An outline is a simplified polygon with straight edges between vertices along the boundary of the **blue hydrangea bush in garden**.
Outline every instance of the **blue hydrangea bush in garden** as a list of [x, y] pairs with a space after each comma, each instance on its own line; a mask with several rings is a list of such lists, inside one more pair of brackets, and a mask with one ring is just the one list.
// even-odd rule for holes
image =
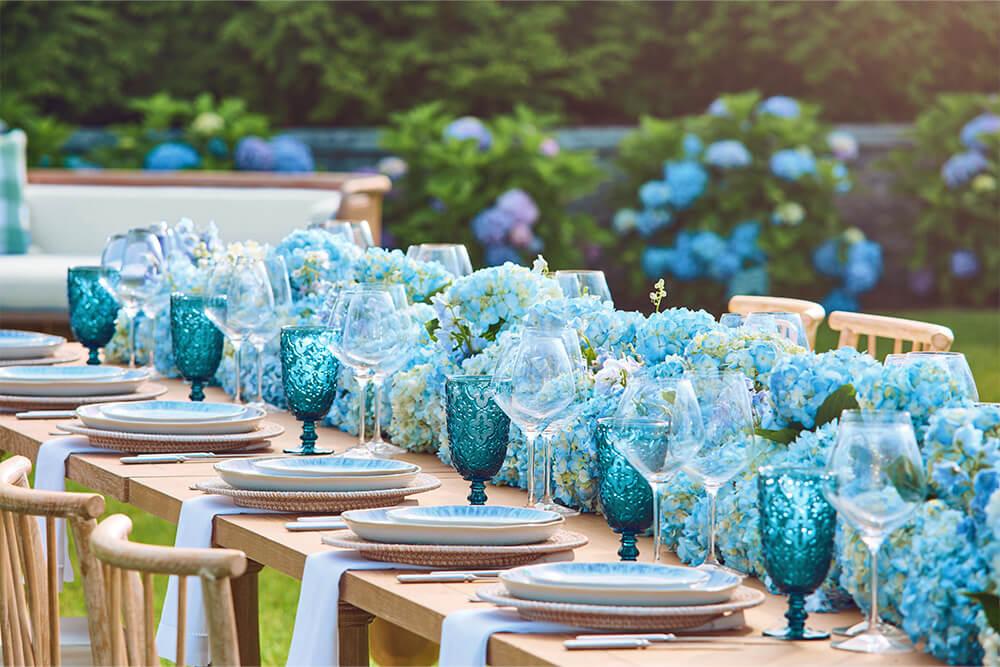
[[[320, 230], [295, 230], [274, 249], [287, 260], [294, 303], [283, 316], [286, 323], [322, 323], [328, 302], [344, 284], [362, 277], [404, 284], [412, 300], [410, 315], [423, 331], [381, 399], [389, 417], [386, 428], [393, 442], [412, 451], [436, 452], [443, 461], [450, 461], [443, 396], [446, 376], [456, 373], [487, 375], [525, 327], [564, 325], [577, 329], [587, 370], [578, 377], [576, 400], [561, 418], [552, 440], [555, 494], [562, 503], [598, 512], [599, 471], [594, 433], [597, 419], [614, 413], [627, 386], [643, 377], [675, 377], [688, 368], [738, 370], [747, 375], [759, 437], [750, 466], [723, 488], [718, 501], [717, 547], [725, 563], [766, 580], [758, 526], [756, 470], [760, 465], [824, 465], [836, 437], [840, 410], [851, 407], [908, 410], [920, 444], [930, 493], [912, 521], [895, 533], [881, 552], [880, 610], [934, 655], [953, 664], [975, 663], [994, 653], [998, 640], [973, 593], [989, 595], [1000, 591], [1000, 407], [972, 404], [955, 381], [931, 362], [889, 367], [851, 348], [815, 354], [773, 334], [721, 327], [708, 312], [675, 307], [661, 310], [662, 285], [650, 295], [656, 310], [650, 314], [619, 310], [592, 297], [565, 298], [541, 256], [529, 267], [507, 263], [455, 279], [443, 274], [437, 264], [412, 261], [397, 250], [360, 249]], [[670, 483], [662, 502], [663, 542], [687, 563], [700, 562], [706, 550], [707, 499], [702, 489], [682, 474]], [[821, 589], [809, 599], [810, 610], [826, 611], [868, 601], [866, 550], [855, 532], [844, 523], [838, 529], [835, 564]], [[210, 262], [268, 250], [250, 242], [223, 245], [211, 229], [199, 233], [186, 221], [175, 228], [185, 240], [171, 258], [167, 273], [170, 290], [200, 290]], [[325, 423], [357, 433], [359, 397], [351, 371], [340, 370], [337, 397]], [[525, 441], [517, 427], [512, 425], [507, 459], [493, 482], [524, 488], [527, 479]], [[276, 341], [264, 348], [264, 398], [283, 405]], [[230, 395], [235, 391], [232, 353], [227, 350], [217, 379]], [[242, 390], [254, 391], [253, 355], [248, 355]], [[169, 351], [158, 347], [158, 362], [169, 371]], [[108, 350], [122, 357], [124, 342], [118, 336]], [[160, 344], [163, 315], [156, 324]]]
[[920, 203], [920, 212], [916, 219], [899, 220], [899, 232], [914, 239], [909, 261], [909, 287], [917, 295], [942, 297], [951, 303], [996, 303], [1000, 289], [1000, 236], [998, 230], [1000, 159], [1000, 99], [997, 95], [951, 94], [939, 96], [931, 107], [917, 118], [909, 134], [912, 145], [894, 152], [888, 159], [888, 165], [898, 177], [897, 186], [901, 194]]
[[601, 246], [608, 242], [611, 236], [588, 215], [567, 212], [566, 204], [590, 192], [601, 175], [590, 153], [562, 150], [548, 131], [558, 118], [536, 114], [520, 105], [512, 113], [481, 120], [473, 117], [454, 118], [442, 104], [432, 103], [395, 116], [381, 139], [382, 148], [394, 155], [380, 164], [378, 169], [394, 178], [394, 186], [386, 201], [387, 230], [398, 246], [431, 241], [466, 243], [475, 265], [500, 265], [506, 262], [523, 263], [543, 251], [556, 268], [584, 268], [587, 261], [593, 262]]
[[[865, 241], [856, 230], [847, 235], [834, 205], [835, 196], [852, 187], [845, 162], [857, 157], [857, 142], [844, 132], [832, 132], [818, 120], [818, 108], [781, 95], [764, 99], [755, 92], [719, 97], [703, 115], [666, 120], [643, 118], [637, 131], [621, 141], [620, 165], [628, 178], [611, 225], [621, 238], [623, 263], [640, 268], [630, 276], [636, 288], [647, 280], [666, 279], [673, 297], [685, 303], [716, 304], [732, 294], [772, 294], [826, 298], [838, 306], [857, 308], [857, 296], [873, 288], [881, 274], [881, 254], [873, 242]], [[834, 244], [834, 256], [821, 268], [813, 265], [812, 256], [823, 243]]]

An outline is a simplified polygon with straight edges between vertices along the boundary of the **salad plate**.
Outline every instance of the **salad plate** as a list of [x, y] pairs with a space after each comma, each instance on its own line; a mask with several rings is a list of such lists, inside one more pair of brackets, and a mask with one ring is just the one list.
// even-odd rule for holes
[[340, 475], [323, 477], [313, 476], [287, 475], [261, 469], [258, 465], [261, 460], [233, 459], [215, 464], [215, 469], [224, 482], [237, 489], [256, 491], [346, 492], [357, 491], [373, 491], [403, 488], [410, 484], [419, 474], [419, 467], [412, 471], [378, 476], [368, 475]]
[[540, 566], [524, 571], [525, 576], [538, 583], [561, 586], [596, 588], [658, 590], [684, 588], [703, 583], [709, 579], [709, 572], [689, 567], [624, 561], [626, 562], [599, 562], [555, 563], [550, 566]]
[[479, 528], [490, 528], [500, 526], [518, 527], [537, 525], [554, 525], [562, 522], [563, 517], [555, 512], [523, 507], [515, 507], [491, 505], [450, 505], [440, 506], [407, 507], [391, 510], [390, 518], [401, 523], [436, 527]]
[[361, 510], [344, 513], [343, 518], [348, 527], [358, 536], [371, 542], [398, 544], [488, 546], [504, 546], [534, 544], [544, 542], [561, 529], [562, 518], [546, 524], [496, 525], [478, 526], [471, 528], [467, 526], [444, 526], [402, 522], [393, 517], [399, 510]]
[[320, 456], [314, 457], [279, 458], [258, 461], [254, 464], [259, 470], [305, 477], [358, 476], [380, 476], [419, 471], [419, 466], [408, 462], [387, 459], [355, 458], [344, 456]]
[[44, 357], [50, 355], [67, 341], [64, 337], [35, 332], [5, 329], [0, 329], [0, 360], [30, 359]]
[[123, 403], [102, 405], [103, 416], [119, 420], [134, 422], [165, 422], [169, 423], [188, 422], [212, 422], [244, 416], [247, 411], [245, 406], [228, 403], [175, 401], [149, 401], [140, 403]]
[[85, 426], [98, 429], [136, 433], [169, 435], [174, 434], [230, 434], [252, 432], [266, 415], [264, 410], [252, 407], [246, 407], [241, 415], [235, 418], [208, 422], [167, 421], [156, 422], [131, 421], [107, 416], [106, 409], [110, 404], [94, 404], [78, 407], [75, 414]]
[[[8, 396], [37, 397], [75, 397], [106, 396], [113, 397], [134, 392], [150, 378], [147, 371], [136, 369], [123, 371], [121, 375], [95, 380], [80, 380], [70, 379], [43, 381], [28, 381], [0, 379], [0, 395]], [[65, 367], [39, 366], [34, 370], [67, 370], [86, 367]], [[12, 368], [1, 369], [2, 370], [12, 370]]]
[[125, 369], [108, 366], [11, 366], [0, 369], [0, 381], [23, 382], [86, 382], [105, 381], [122, 376], [126, 373]]

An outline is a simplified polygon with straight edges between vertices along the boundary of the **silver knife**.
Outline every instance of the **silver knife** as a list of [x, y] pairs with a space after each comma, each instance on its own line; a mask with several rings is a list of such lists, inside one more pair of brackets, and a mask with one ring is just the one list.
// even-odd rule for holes
[[175, 454], [142, 454], [134, 456], [121, 457], [119, 461], [124, 464], [167, 463], [202, 462], [210, 460], [234, 458], [248, 458], [252, 455], [248, 452], [236, 454], [216, 454], [204, 452], [195, 452], [197, 453]]
[[401, 583], [456, 583], [473, 582], [488, 579], [496, 579], [501, 571], [497, 570], [485, 570], [483, 571], [441, 572], [435, 572], [415, 574], [401, 574], [397, 575], [397, 580]]
[[676, 635], [672, 633], [660, 634], [652, 634], [596, 635], [579, 635], [574, 639], [564, 641], [564, 647], [571, 650], [590, 649], [621, 648], [646, 648], [657, 643], [697, 643], [710, 642], [718, 644], [772, 644], [781, 641], [763, 637], [743, 636], [692, 636]]
[[17, 419], [40, 419], [73, 418], [77, 416], [75, 410], [34, 410], [18, 412], [15, 415]]
[[336, 521], [320, 522], [316, 521], [310, 522], [305, 522], [298, 521], [294, 522], [288, 522], [284, 524], [287, 531], [294, 532], [326, 531], [346, 528], [346, 524], [342, 521]]

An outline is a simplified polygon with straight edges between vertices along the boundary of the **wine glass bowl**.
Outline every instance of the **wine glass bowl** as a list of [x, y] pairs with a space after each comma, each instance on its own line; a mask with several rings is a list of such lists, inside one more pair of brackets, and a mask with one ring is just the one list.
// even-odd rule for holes
[[359, 248], [365, 250], [376, 245], [368, 221], [360, 221], [330, 220], [316, 225], [316, 226], [332, 234], [341, 236]]
[[899, 353], [887, 355], [883, 365], [888, 366], [898, 365], [903, 366], [919, 362], [929, 362], [945, 370], [951, 378], [957, 382], [969, 399], [975, 402], [979, 402], [979, 393], [970, 367], [964, 354], [958, 352], [932, 351], [913, 351], [903, 354]]
[[280, 334], [280, 352], [282, 371], [282, 384], [289, 410], [304, 424], [300, 436], [301, 448], [285, 449], [285, 453], [301, 455], [331, 454], [332, 450], [316, 449], [317, 436], [314, 423], [323, 419], [328, 414], [336, 395], [336, 383], [338, 363], [328, 346], [329, 329], [322, 326], [284, 326]]
[[471, 489], [468, 500], [471, 505], [484, 505], [487, 500], [484, 484], [496, 475], [505, 460], [508, 445], [510, 420], [497, 404], [490, 392], [491, 376], [456, 375], [446, 377], [445, 390], [446, 425], [451, 459], [455, 468], [464, 479], [471, 482]]
[[765, 312], [753, 312], [746, 315], [743, 322], [743, 327], [748, 330], [775, 334], [785, 337], [793, 343], [807, 350], [811, 349], [800, 314], [792, 312]]
[[172, 350], [175, 364], [182, 376], [191, 382], [190, 401], [202, 401], [206, 397], [202, 387], [214, 377], [221, 361], [224, 338], [222, 332], [204, 315], [206, 296], [174, 293], [170, 299], [170, 321]]
[[155, 298], [160, 289], [165, 261], [159, 239], [154, 233], [146, 229], [134, 229], [123, 235], [114, 235], [107, 240], [101, 258], [102, 278], [109, 291], [121, 304], [121, 309], [129, 319], [130, 347], [130, 367], [135, 369], [136, 353], [136, 342], [135, 331], [138, 315], [146, 303]]
[[69, 308], [69, 325], [74, 336], [78, 341], [89, 349], [88, 365], [100, 365], [99, 349], [107, 344], [114, 335], [119, 307], [118, 303], [105, 287], [101, 279], [101, 266], [78, 266], [69, 268], [67, 274], [67, 292]]
[[595, 296], [601, 301], [613, 305], [613, 300], [603, 271], [597, 270], [556, 270], [555, 276], [564, 296], [570, 298], [585, 296]]
[[406, 253], [408, 258], [420, 261], [435, 261], [439, 263], [450, 273], [456, 277], [462, 277], [472, 273], [472, 267], [468, 252], [465, 246], [461, 244], [447, 244], [426, 243], [422, 244], [409, 246]]

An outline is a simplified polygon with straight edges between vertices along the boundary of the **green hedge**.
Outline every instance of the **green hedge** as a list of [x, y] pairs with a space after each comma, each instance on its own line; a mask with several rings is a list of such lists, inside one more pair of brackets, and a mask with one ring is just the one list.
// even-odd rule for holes
[[202, 92], [244, 99], [248, 107], [267, 115], [271, 125], [386, 125], [391, 113], [434, 100], [446, 100], [450, 113], [486, 117], [511, 111], [517, 102], [544, 112], [557, 112], [573, 124], [633, 123], [641, 113], [665, 117], [701, 112], [718, 93], [751, 88], [813, 100], [836, 121], [912, 120], [933, 94], [943, 91], [987, 91], [996, 85], [996, 55], [1000, 50], [1000, 15], [994, 3], [820, 3], [673, 3], [579, 2], [552, 3], [204, 2], [133, 2], [1, 3], [0, 79], [7, 104], [12, 96], [66, 122], [101, 126], [133, 118], [129, 100], [162, 92], [187, 100]]

